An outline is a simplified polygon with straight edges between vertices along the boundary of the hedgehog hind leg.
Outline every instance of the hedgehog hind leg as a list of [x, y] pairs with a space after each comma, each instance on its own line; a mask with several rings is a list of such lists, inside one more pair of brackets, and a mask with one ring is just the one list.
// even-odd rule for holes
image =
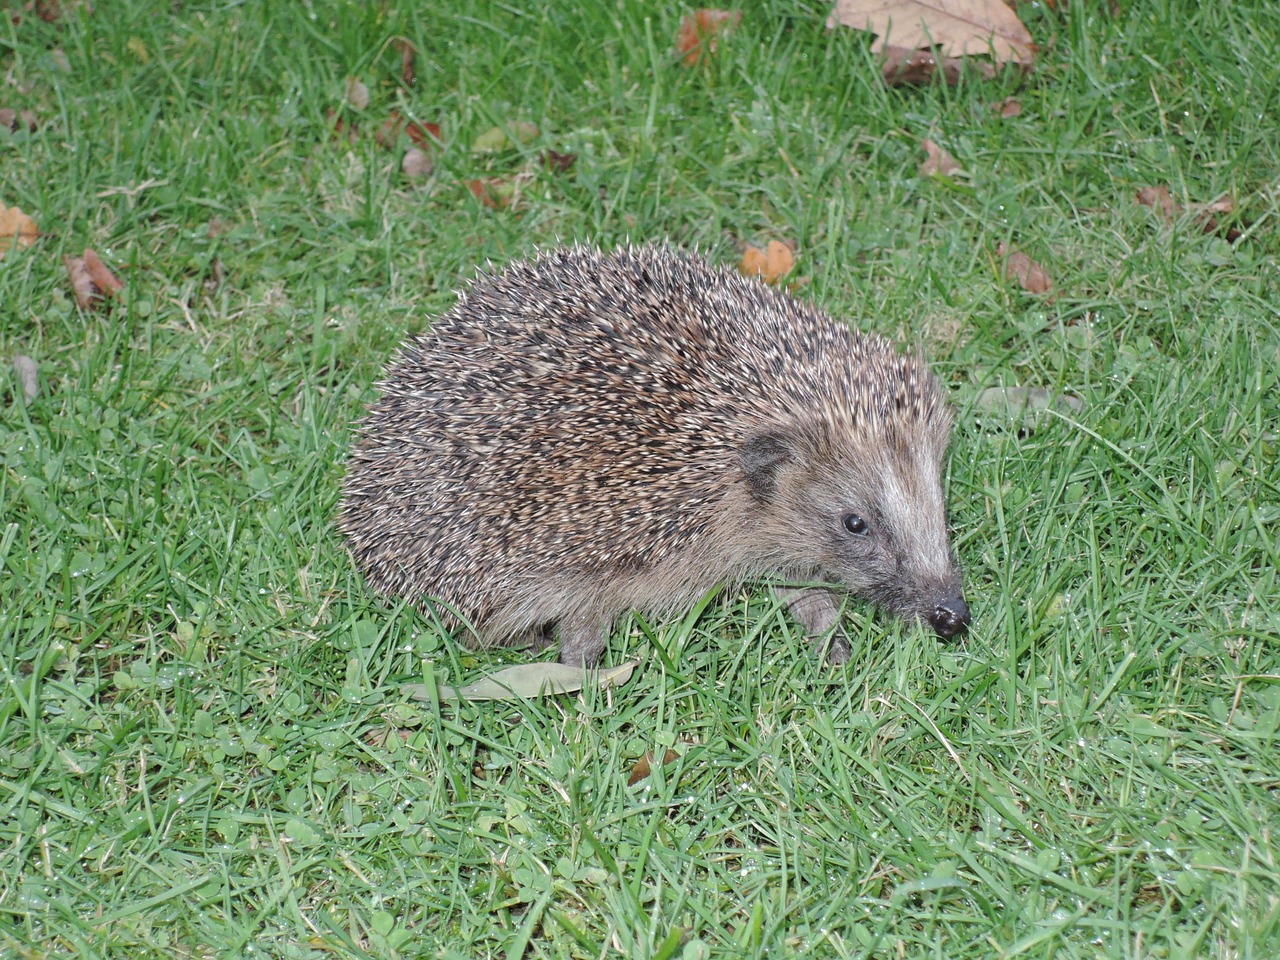
[[788, 606], [791, 613], [803, 626], [807, 635], [818, 645], [827, 663], [837, 665], [849, 661], [851, 649], [847, 636], [840, 624], [841, 605], [830, 590], [819, 588], [798, 588], [782, 592], [781, 598]]
[[598, 617], [589, 615], [561, 619], [559, 623], [561, 646], [559, 657], [560, 662], [568, 666], [588, 668], [595, 667], [607, 643], [609, 622]]

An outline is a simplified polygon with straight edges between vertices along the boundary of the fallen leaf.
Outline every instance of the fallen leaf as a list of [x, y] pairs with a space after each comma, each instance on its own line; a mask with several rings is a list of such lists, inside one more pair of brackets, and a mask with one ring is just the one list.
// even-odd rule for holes
[[22, 395], [26, 403], [34, 400], [38, 392], [38, 369], [34, 360], [27, 356], [19, 354], [14, 357], [13, 364], [14, 372], [20, 386]]
[[994, 108], [999, 114], [1001, 118], [1007, 119], [1019, 116], [1022, 112], [1022, 106], [1020, 102], [1017, 98], [1011, 96], [1006, 98]]
[[[654, 762], [654, 756], [652, 751], [647, 751], [635, 764], [627, 782], [627, 786], [632, 786], [651, 775]], [[677, 760], [680, 756], [674, 749], [668, 747], [659, 766], [664, 766]]]
[[785, 243], [771, 239], [764, 250], [752, 245], [746, 246], [738, 269], [744, 276], [759, 277], [769, 284], [775, 285], [793, 269], [795, 261], [794, 253]]
[[1053, 284], [1046, 270], [1039, 264], [1020, 251], [1014, 250], [1002, 242], [997, 248], [997, 255], [1005, 258], [1005, 273], [1009, 279], [1016, 280], [1021, 288], [1033, 294], [1045, 294], [1053, 291]]
[[931, 51], [912, 50], [887, 44], [881, 54], [881, 71], [884, 82], [890, 86], [924, 86], [940, 74], [946, 83], [953, 86], [957, 84], [966, 67], [977, 70], [986, 80], [995, 77], [995, 69], [989, 62], [962, 59], [957, 57], [935, 57]]
[[415, 46], [405, 38], [396, 37], [392, 42], [392, 46], [401, 53], [401, 75], [402, 83], [406, 86], [411, 86], [416, 82], [415, 63], [417, 52]]
[[1139, 204], [1160, 211], [1166, 223], [1171, 223], [1177, 211], [1177, 206], [1174, 201], [1167, 186], [1163, 185], [1141, 187], [1137, 192], [1136, 199]]
[[695, 67], [704, 57], [713, 55], [718, 47], [718, 37], [741, 22], [742, 12], [702, 8], [683, 18], [679, 27], [675, 44], [677, 52], [682, 55], [684, 66]]
[[842, 25], [876, 34], [871, 50], [880, 55], [888, 44], [911, 50], [937, 48], [942, 55], [952, 57], [991, 55], [997, 63], [1012, 62], [1028, 66], [1034, 61], [1036, 49], [1029, 33], [1013, 11], [1000, 0], [839, 0], [827, 21], [828, 28]]
[[[1235, 224], [1223, 228], [1218, 217], [1232, 215], [1235, 210], [1235, 199], [1228, 195], [1224, 195], [1207, 204], [1192, 204], [1188, 211], [1194, 223], [1206, 234], [1220, 235], [1232, 244], [1243, 235], [1243, 230]], [[1166, 224], [1172, 224], [1182, 211], [1165, 185], [1141, 187], [1136, 193], [1136, 201], [1141, 205], [1159, 211]]]
[[105, 265], [93, 249], [86, 249], [83, 257], [64, 256], [64, 261], [77, 303], [84, 310], [93, 309], [123, 289], [123, 285]]
[[476, 138], [471, 147], [471, 153], [492, 153], [504, 151], [516, 145], [526, 145], [538, 137], [540, 132], [536, 124], [526, 121], [516, 121], [504, 126], [495, 126], [485, 131]]
[[86, 14], [91, 14], [93, 11], [92, 4], [87, 0], [47, 0], [35, 0], [27, 5], [27, 9], [31, 10], [42, 20], [49, 23], [55, 23], [82, 6]]
[[433, 168], [433, 162], [430, 156], [424, 151], [416, 147], [407, 150], [402, 159], [402, 172], [411, 179], [418, 179], [430, 174]]
[[402, 131], [406, 134], [412, 143], [424, 150], [433, 148], [441, 142], [441, 131], [439, 126], [433, 123], [421, 123], [417, 121], [405, 122], [397, 110], [393, 110], [388, 120], [383, 123], [375, 134], [375, 140], [381, 146], [389, 149], [394, 147]]
[[357, 78], [347, 77], [344, 88], [344, 100], [352, 107], [357, 110], [364, 110], [369, 105], [370, 95], [367, 86]]
[[511, 206], [518, 200], [520, 188], [528, 175], [518, 174], [503, 178], [489, 178], [473, 179], [464, 181], [473, 196], [489, 209], [503, 209]]
[[357, 134], [356, 124], [348, 123], [343, 115], [337, 110], [330, 107], [326, 112], [326, 118], [330, 125], [332, 138], [340, 141], [344, 140], [349, 143], [355, 143]]
[[62, 48], [55, 48], [50, 51], [50, 56], [55, 65], [61, 72], [69, 74], [72, 70], [68, 56]]
[[211, 239], [215, 239], [225, 234], [231, 229], [229, 225], [219, 217], [215, 216], [209, 222], [207, 226], [207, 236]]
[[108, 269], [99, 256], [94, 250], [86, 248], [83, 259], [92, 281], [103, 293], [109, 296], [113, 296], [123, 289], [123, 283]]
[[568, 171], [576, 164], [577, 155], [573, 153], [560, 153], [556, 151], [548, 149], [544, 155], [544, 162], [547, 168], [558, 173], [563, 173]]
[[927, 155], [925, 160], [919, 164], [919, 173], [923, 176], [932, 176], [937, 175], [950, 176], [954, 174], [963, 172], [961, 165], [945, 150], [930, 139], [924, 139], [921, 144]]
[[2, 259], [14, 243], [24, 247], [31, 246], [40, 234], [34, 220], [17, 207], [6, 207], [0, 202], [0, 259]]
[[425, 149], [433, 148], [443, 142], [441, 127], [435, 123], [411, 121], [406, 125], [406, 133], [411, 141], [420, 148]]
[[[603, 688], [620, 686], [628, 681], [639, 662], [632, 660], [608, 669], [586, 670], [554, 662], [542, 662], [516, 665], [499, 671], [474, 683], [458, 688], [441, 685], [437, 688], [440, 702], [463, 700], [513, 700], [575, 692], [593, 684]], [[405, 694], [415, 699], [429, 701], [433, 694], [422, 685], [408, 685], [402, 688]]]
[[24, 129], [28, 132], [33, 133], [37, 130], [38, 121], [35, 113], [29, 110], [16, 111], [10, 108], [0, 108], [0, 127], [6, 128], [12, 132]]
[[1224, 195], [1216, 200], [1195, 209], [1195, 221], [1201, 228], [1204, 233], [1222, 236], [1228, 243], [1233, 243], [1243, 235], [1243, 230], [1234, 224], [1224, 227], [1220, 224], [1219, 217], [1232, 215], [1235, 211], [1235, 199], [1228, 195]]

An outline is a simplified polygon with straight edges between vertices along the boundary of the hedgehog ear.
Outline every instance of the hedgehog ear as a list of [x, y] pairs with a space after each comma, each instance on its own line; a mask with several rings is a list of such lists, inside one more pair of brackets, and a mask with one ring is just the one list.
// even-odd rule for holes
[[779, 428], [768, 428], [748, 435], [739, 451], [739, 461], [743, 469], [748, 489], [753, 497], [763, 502], [769, 502], [776, 492], [778, 472], [785, 463], [798, 462], [800, 458], [793, 437]]

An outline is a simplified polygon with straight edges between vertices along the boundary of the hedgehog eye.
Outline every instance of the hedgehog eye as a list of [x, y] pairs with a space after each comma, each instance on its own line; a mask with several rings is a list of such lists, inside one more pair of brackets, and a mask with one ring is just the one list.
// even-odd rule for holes
[[869, 525], [860, 515], [849, 513], [842, 516], [842, 523], [847, 532], [856, 535], [866, 535], [869, 531]]

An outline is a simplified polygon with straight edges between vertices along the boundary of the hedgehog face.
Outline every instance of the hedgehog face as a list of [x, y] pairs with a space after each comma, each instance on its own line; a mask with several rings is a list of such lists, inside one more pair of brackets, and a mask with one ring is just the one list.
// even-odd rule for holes
[[970, 614], [961, 594], [960, 576], [949, 541], [941, 475], [946, 437], [906, 428], [889, 431], [870, 440], [853, 432], [835, 437], [826, 429], [817, 432], [769, 430], [756, 434], [744, 444], [742, 461], [750, 492], [766, 516], [765, 532], [771, 551], [796, 570], [811, 570], [894, 613], [926, 619], [942, 637], [950, 637], [966, 628]]

